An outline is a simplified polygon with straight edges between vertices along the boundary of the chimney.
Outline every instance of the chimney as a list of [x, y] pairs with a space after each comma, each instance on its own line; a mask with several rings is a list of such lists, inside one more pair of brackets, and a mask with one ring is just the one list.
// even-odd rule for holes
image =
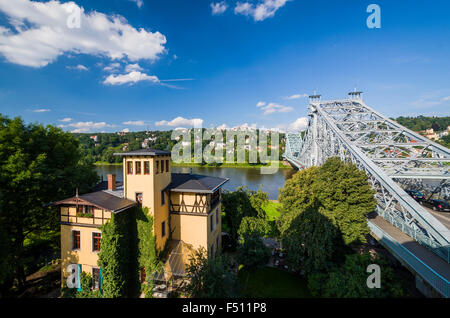
[[114, 174], [108, 174], [108, 190], [115, 191], [116, 189], [116, 175]]

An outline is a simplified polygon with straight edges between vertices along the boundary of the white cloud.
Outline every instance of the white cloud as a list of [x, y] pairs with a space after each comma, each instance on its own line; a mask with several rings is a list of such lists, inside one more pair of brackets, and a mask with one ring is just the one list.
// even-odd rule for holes
[[88, 71], [89, 69], [85, 66], [80, 64], [76, 66], [67, 66], [68, 69], [71, 69], [83, 71]]
[[66, 118], [61, 119], [58, 121], [63, 122], [71, 122], [72, 120], [73, 119], [68, 117]]
[[255, 21], [262, 21], [269, 17], [273, 17], [277, 10], [285, 5], [288, 0], [262, 0], [256, 5], [252, 3], [246, 2], [237, 2], [236, 6], [234, 10], [235, 14], [241, 14], [247, 16], [252, 16]]
[[138, 71], [133, 71], [129, 73], [115, 76], [117, 75], [110, 75], [105, 79], [103, 83], [105, 84], [116, 85], [122, 85], [128, 83], [136, 83], [142, 81], [149, 81], [153, 83], [160, 83], [159, 79], [155, 76], [153, 75], [148, 75], [144, 73], [142, 73]]
[[100, 129], [110, 127], [114, 127], [114, 125], [111, 125], [104, 122], [94, 122], [91, 121], [87, 122], [79, 122], [71, 123], [64, 125], [62, 124], [57, 127], [66, 128], [76, 128], [70, 132], [76, 133], [80, 133], [91, 132], [96, 130], [97, 131]]
[[136, 71], [143, 71], [143, 68], [138, 65], [140, 64], [136, 63], [134, 64], [130, 64], [126, 65], [125, 70], [125, 71], [129, 73], [129, 72]]
[[137, 8], [141, 8], [143, 5], [143, 0], [129, 0], [132, 2], [137, 3], [135, 4], [139, 7]]
[[192, 119], [188, 119], [181, 117], [177, 117], [170, 121], [168, 121], [164, 120], [156, 122], [155, 125], [158, 126], [169, 126], [173, 127], [178, 126], [199, 127], [202, 127], [203, 123], [203, 119], [197, 118]]
[[[165, 51], [166, 37], [159, 32], [152, 32], [141, 28], [137, 29], [132, 26], [121, 15], [109, 15], [94, 11], [85, 13], [83, 8], [72, 2], [61, 3], [57, 1], [41, 2], [26, 0], [16, 0], [12, 1], [0, 0], [0, 9], [6, 16], [11, 26], [9, 28], [1, 27], [0, 32], [0, 53], [11, 63], [34, 67], [43, 67], [52, 62], [65, 53], [84, 54], [105, 56], [113, 60], [125, 58], [131, 61], [137, 61], [141, 59], [155, 60]], [[77, 12], [80, 12], [80, 28], [70, 28], [70, 23]]]
[[38, 113], [46, 112], [50, 112], [52, 110], [48, 109], [35, 109], [31, 111]]
[[442, 100], [443, 101], [450, 101], [450, 96], [445, 96], [447, 97], [443, 97]]
[[121, 66], [120, 63], [111, 63], [111, 64], [103, 68], [104, 71], [107, 71], [112, 72], [117, 70], [120, 69]]
[[131, 131], [127, 128], [125, 128], [121, 131], [127, 133]]
[[297, 119], [292, 123], [288, 125], [288, 130], [291, 131], [297, 132], [298, 131], [303, 131], [307, 129], [308, 123], [308, 118], [306, 117], [300, 117]]
[[139, 121], [127, 121], [122, 123], [125, 125], [129, 125], [140, 126], [144, 126], [145, 124], [145, 122], [141, 120], [137, 120]]
[[304, 97], [308, 97], [309, 95], [305, 93], [303, 94], [295, 94], [290, 96], [286, 96], [284, 99], [290, 100], [304, 98]]
[[212, 10], [212, 14], [214, 15], [218, 15], [222, 14], [227, 10], [228, 6], [225, 1], [221, 1], [223, 2], [213, 3], [210, 4]]
[[274, 103], [271, 103], [267, 104], [264, 102], [258, 102], [257, 107], [263, 110], [263, 115], [268, 115], [274, 113], [283, 113], [290, 112], [294, 110], [291, 106], [286, 106]]

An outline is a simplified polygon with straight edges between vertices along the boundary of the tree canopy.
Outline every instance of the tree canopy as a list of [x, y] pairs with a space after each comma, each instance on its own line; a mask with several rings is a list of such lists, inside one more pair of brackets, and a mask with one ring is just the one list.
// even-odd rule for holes
[[[8, 251], [1, 249], [0, 254], [0, 259], [10, 259], [12, 266], [3, 266], [7, 270], [13, 269], [12, 277], [18, 280], [19, 286], [22, 286], [25, 279], [25, 268], [24, 241], [30, 236], [49, 231], [58, 231], [58, 213], [53, 209], [44, 205], [74, 194], [78, 186], [80, 193], [88, 190], [99, 180], [93, 166], [81, 163], [81, 156], [78, 146], [78, 141], [69, 133], [65, 133], [60, 129], [50, 125], [45, 127], [37, 124], [25, 124], [21, 118], [10, 119], [0, 114], [0, 227], [4, 232], [6, 243], [9, 247]], [[1, 286], [6, 281], [0, 281]]]
[[296, 173], [285, 185], [280, 191], [279, 201], [283, 204], [284, 213], [279, 224], [281, 233], [289, 226], [292, 219], [291, 211], [304, 211], [315, 204], [318, 211], [329, 219], [342, 235], [345, 244], [365, 242], [365, 237], [369, 232], [366, 219], [368, 213], [372, 212], [376, 206], [375, 193], [368, 183], [366, 174], [351, 163], [342, 162], [338, 157], [328, 159], [322, 166], [310, 168]]

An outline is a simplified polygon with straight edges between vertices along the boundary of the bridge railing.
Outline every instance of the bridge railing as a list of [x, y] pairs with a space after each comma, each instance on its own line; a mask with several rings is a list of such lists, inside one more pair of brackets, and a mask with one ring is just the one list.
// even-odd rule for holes
[[369, 221], [368, 223], [369, 227], [374, 235], [378, 237], [387, 247], [394, 251], [397, 255], [423, 279], [443, 296], [449, 299], [450, 295], [450, 282], [435, 271], [412, 253], [410, 251], [382, 229], [373, 223]]
[[406, 223], [404, 220], [399, 217], [395, 217], [387, 213], [381, 208], [378, 205], [376, 209], [379, 215], [394, 226], [400, 229], [404, 233], [422, 245], [442, 258], [448, 263], [450, 263], [450, 246], [442, 246], [438, 245], [429, 237], [423, 234], [419, 231]]

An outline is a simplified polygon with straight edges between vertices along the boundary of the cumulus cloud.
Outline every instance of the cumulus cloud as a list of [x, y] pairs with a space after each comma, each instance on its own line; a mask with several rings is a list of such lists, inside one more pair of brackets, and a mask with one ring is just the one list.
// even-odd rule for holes
[[137, 3], [135, 4], [139, 7], [137, 8], [141, 8], [143, 5], [143, 0], [129, 0], [132, 2]]
[[[9, 62], [32, 67], [43, 67], [54, 61], [60, 56], [66, 53], [95, 55], [104, 56], [114, 60], [125, 58], [131, 61], [137, 61], [141, 59], [155, 60], [165, 51], [166, 37], [159, 32], [152, 32], [141, 28], [137, 29], [132, 26], [121, 15], [109, 15], [95, 11], [85, 13], [83, 8], [72, 2], [63, 3], [56, 1], [41, 2], [26, 0], [7, 1], [3, 0], [0, 3], [0, 11], [4, 13], [10, 25], [9, 27], [0, 29], [0, 52]], [[72, 23], [78, 21], [78, 15], [80, 23]]]
[[450, 96], [445, 96], [447, 97], [443, 97], [442, 100], [443, 101], [450, 101]]
[[306, 117], [299, 117], [292, 123], [288, 125], [288, 130], [293, 132], [302, 131], [306, 130], [308, 125], [308, 118]]
[[173, 127], [182, 126], [193, 127], [197, 128], [202, 127], [203, 123], [203, 119], [197, 118], [192, 119], [188, 119], [181, 117], [177, 117], [170, 121], [168, 121], [164, 120], [156, 122], [155, 125], [158, 126], [169, 126]]
[[293, 111], [293, 108], [290, 106], [286, 106], [274, 103], [270, 103], [266, 104], [265, 102], [258, 102], [256, 106], [262, 110], [263, 110], [263, 115], [267, 115], [275, 113], [284, 113]]
[[35, 109], [31, 111], [38, 113], [49, 112], [52, 110], [48, 109]]
[[303, 94], [296, 94], [289, 96], [287, 96], [283, 99], [291, 100], [298, 99], [306, 97], [310, 96], [309, 95], [305, 93]]
[[237, 2], [234, 12], [235, 14], [239, 14], [253, 17], [254, 21], [262, 21], [266, 19], [274, 16], [277, 10], [285, 5], [288, 0], [261, 0], [258, 4], [254, 4], [249, 2]]
[[76, 122], [63, 125], [64, 124], [62, 124], [57, 127], [66, 128], [76, 128], [71, 131], [71, 132], [76, 133], [81, 133], [97, 131], [100, 129], [110, 127], [114, 127], [114, 125], [107, 124], [106, 122], [94, 122], [90, 121], [88, 122]]
[[63, 122], [71, 122], [72, 120], [73, 119], [68, 117], [66, 118], [61, 119], [58, 121]]
[[105, 79], [103, 83], [105, 84], [114, 85], [121, 85], [129, 83], [133, 84], [142, 81], [149, 81], [153, 83], [160, 83], [159, 79], [156, 76], [152, 75], [148, 75], [144, 73], [142, 73], [138, 71], [132, 71], [127, 74], [114, 75], [110, 75]]
[[126, 72], [139, 71], [143, 71], [144, 69], [137, 63], [133, 64], [130, 64], [126, 65], [125, 70]]
[[109, 72], [113, 72], [119, 70], [121, 66], [120, 63], [115, 62], [117, 63], [112, 63], [107, 66], [104, 67], [103, 70]]
[[137, 120], [139, 121], [127, 121], [122, 123], [125, 125], [129, 125], [140, 126], [144, 126], [145, 124], [145, 122], [141, 120]]
[[212, 14], [214, 15], [218, 15], [222, 14], [226, 11], [228, 7], [225, 1], [221, 1], [223, 2], [213, 3], [211, 3]]
[[70, 69], [82, 71], [86, 71], [90, 70], [85, 66], [80, 64], [76, 66], [67, 66], [68, 69]]

